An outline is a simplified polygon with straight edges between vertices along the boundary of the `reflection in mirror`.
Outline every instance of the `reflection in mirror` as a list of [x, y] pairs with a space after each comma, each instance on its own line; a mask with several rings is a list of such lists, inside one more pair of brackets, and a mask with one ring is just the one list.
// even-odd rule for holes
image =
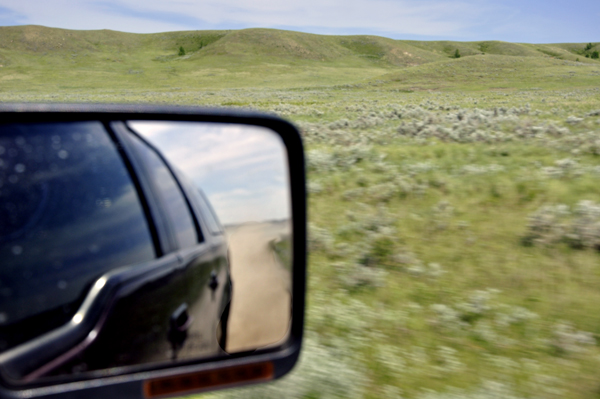
[[0, 374], [11, 381], [24, 382], [64, 375], [115, 375], [135, 367], [213, 357], [276, 345], [286, 339], [291, 321], [291, 288], [292, 230], [290, 188], [286, 149], [279, 135], [263, 127], [229, 124], [161, 121], [93, 122], [10, 124], [0, 125], [0, 355]]
[[227, 351], [231, 353], [255, 349], [276, 343], [284, 339], [288, 331], [291, 313], [291, 210], [286, 151], [282, 141], [278, 135], [266, 128], [240, 125], [178, 122], [131, 121], [128, 125], [158, 148], [174, 167], [178, 168], [198, 187], [202, 189], [224, 227], [229, 244], [231, 273], [234, 284], [227, 339]]

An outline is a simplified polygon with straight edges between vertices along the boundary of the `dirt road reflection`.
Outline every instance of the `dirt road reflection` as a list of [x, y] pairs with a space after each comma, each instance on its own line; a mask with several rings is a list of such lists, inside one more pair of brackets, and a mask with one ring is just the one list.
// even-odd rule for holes
[[291, 276], [271, 247], [270, 242], [286, 235], [290, 236], [290, 225], [288, 221], [246, 224], [226, 229], [229, 241], [231, 270], [233, 283], [233, 299], [231, 305], [227, 349], [230, 353], [259, 348], [274, 344], [287, 337], [291, 314]]

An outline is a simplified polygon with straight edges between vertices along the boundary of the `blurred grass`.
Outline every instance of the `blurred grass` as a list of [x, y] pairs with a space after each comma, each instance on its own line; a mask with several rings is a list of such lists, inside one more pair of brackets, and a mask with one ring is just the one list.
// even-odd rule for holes
[[291, 271], [292, 263], [292, 252], [290, 236], [286, 235], [279, 238], [280, 239], [275, 239], [270, 242], [270, 246], [282, 265], [286, 270]]

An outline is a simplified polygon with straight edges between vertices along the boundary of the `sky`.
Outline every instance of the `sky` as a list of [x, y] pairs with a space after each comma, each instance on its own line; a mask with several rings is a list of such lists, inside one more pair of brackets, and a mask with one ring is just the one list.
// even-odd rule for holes
[[411, 40], [454, 40], [465, 41], [496, 40], [531, 43], [588, 42], [600, 41], [600, 0], [343, 0], [305, 0], [301, 2], [286, 0], [86, 0], [0, 0], [0, 26], [36, 24], [51, 27], [82, 30], [107, 29], [137, 33], [149, 33], [188, 30], [261, 28], [284, 29], [311, 33], [343, 35], [366, 34]]
[[283, 142], [277, 134], [267, 128], [244, 125], [190, 122], [130, 121], [129, 125], [161, 151], [171, 165], [179, 169], [206, 194], [222, 224], [232, 224], [289, 219], [291, 213], [290, 194], [286, 150]]

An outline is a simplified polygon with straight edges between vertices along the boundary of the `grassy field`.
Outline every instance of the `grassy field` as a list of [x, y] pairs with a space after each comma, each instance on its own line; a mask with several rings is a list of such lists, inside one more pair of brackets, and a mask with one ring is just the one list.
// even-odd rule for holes
[[[207, 395], [216, 398], [585, 398], [600, 396], [600, 137], [600, 62], [585, 57], [584, 44], [533, 45], [496, 42], [413, 42], [363, 36], [323, 36], [259, 29], [255, 30], [134, 35], [115, 32], [47, 31], [40, 27], [0, 28], [0, 101], [139, 102], [244, 107], [276, 113], [295, 122], [302, 131], [307, 153], [309, 188], [309, 285], [305, 347], [300, 365], [290, 376], [271, 384]], [[179, 46], [185, 47], [186, 56], [177, 56]], [[451, 58], [458, 48], [462, 58]]]

